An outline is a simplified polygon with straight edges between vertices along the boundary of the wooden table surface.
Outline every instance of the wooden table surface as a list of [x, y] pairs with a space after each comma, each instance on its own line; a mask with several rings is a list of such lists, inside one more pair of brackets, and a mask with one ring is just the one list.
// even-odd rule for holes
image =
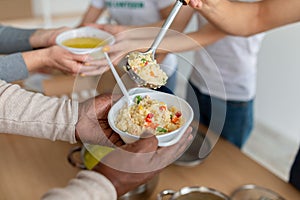
[[[38, 199], [47, 191], [52, 188], [65, 186], [69, 180], [77, 175], [78, 169], [69, 165], [66, 158], [70, 148], [76, 146], [61, 142], [53, 142], [45, 140], [14, 135], [0, 134], [0, 200], [31, 200]], [[181, 167], [172, 165], [163, 170], [160, 175], [158, 186], [150, 199], [156, 199], [156, 194], [164, 189], [172, 189], [177, 190], [182, 187], [187, 186], [204, 186], [214, 188], [221, 191], [226, 194], [230, 194], [235, 188], [245, 184], [255, 184], [269, 188], [279, 193], [288, 200], [295, 200], [300, 199], [300, 192], [289, 184], [283, 181], [261, 166], [246, 156], [233, 146], [224, 140], [219, 140], [213, 151], [206, 160], [196, 167]]]
[[265, 168], [245, 155], [237, 148], [225, 140], [220, 139], [209, 156], [201, 163], [194, 167], [185, 167], [172, 165], [168, 167], [160, 174], [158, 186], [156, 189], [155, 194], [152, 195], [151, 199], [156, 199], [156, 194], [165, 189], [172, 189], [176, 191], [185, 186], [203, 186], [216, 189], [228, 195], [229, 196], [234, 190], [243, 185], [248, 184], [254, 184], [268, 188], [275, 191], [288, 200], [296, 200], [300, 199], [300, 191], [276, 176]]

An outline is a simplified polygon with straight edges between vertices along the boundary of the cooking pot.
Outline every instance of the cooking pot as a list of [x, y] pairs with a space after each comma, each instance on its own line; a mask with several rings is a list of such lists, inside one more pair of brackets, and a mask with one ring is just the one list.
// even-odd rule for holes
[[230, 200], [230, 198], [226, 195], [221, 192], [211, 188], [205, 187], [191, 186], [193, 187], [186, 187], [182, 188], [178, 191], [168, 190], [164, 190], [158, 194], [157, 199], [157, 200], [161, 200], [166, 198], [165, 197], [169, 196], [169, 199], [167, 200]]
[[234, 191], [232, 193], [230, 196], [231, 198], [231, 200], [285, 200], [284, 198], [275, 192], [267, 188], [261, 186], [249, 184], [248, 185], [244, 185], [238, 188]]
[[[103, 146], [95, 145], [88, 145], [88, 150], [83, 146], [78, 146], [71, 149], [68, 155], [68, 159], [69, 163], [75, 167], [82, 169], [86, 169], [91, 170], [99, 161], [103, 157], [108, 153], [114, 149], [112, 148]], [[142, 200], [149, 198], [152, 194], [156, 187], [159, 179], [159, 175], [156, 175], [156, 176], [146, 183], [139, 186], [133, 190], [130, 191], [117, 199], [120, 200], [139, 200], [144, 199]], [[91, 151], [92, 153], [89, 152]]]
[[174, 163], [175, 165], [184, 166], [195, 166], [203, 162], [209, 154], [212, 148], [212, 146], [210, 141], [206, 135], [199, 128], [199, 123], [197, 120], [193, 120], [191, 124], [192, 128], [193, 128], [192, 133], [193, 136], [194, 134], [194, 139], [190, 146], [189, 147]]

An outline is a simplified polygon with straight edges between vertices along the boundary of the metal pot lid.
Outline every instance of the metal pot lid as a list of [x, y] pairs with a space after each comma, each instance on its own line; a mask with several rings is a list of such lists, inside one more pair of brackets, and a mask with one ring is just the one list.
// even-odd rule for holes
[[[211, 150], [212, 147], [210, 142], [208, 138], [205, 139], [205, 135], [197, 129], [199, 128], [194, 126], [193, 125], [193, 130], [192, 134], [196, 136], [195, 137], [193, 141], [189, 147], [182, 155], [182, 156], [177, 159], [174, 163], [175, 165], [184, 166], [195, 166], [203, 162], [208, 155]], [[205, 156], [199, 157], [200, 150], [201, 149], [202, 154], [204, 151]]]
[[284, 198], [275, 192], [267, 188], [256, 185], [250, 184], [246, 185], [244, 185], [240, 187], [234, 191], [232, 193], [230, 196], [231, 200], [285, 200]]
[[229, 200], [230, 198], [225, 194], [217, 190], [211, 188], [205, 187], [191, 186], [193, 187], [185, 187], [176, 192], [171, 190], [165, 190], [160, 193], [158, 197], [159, 200], [163, 199], [164, 196], [171, 196], [170, 200], [217, 200]]

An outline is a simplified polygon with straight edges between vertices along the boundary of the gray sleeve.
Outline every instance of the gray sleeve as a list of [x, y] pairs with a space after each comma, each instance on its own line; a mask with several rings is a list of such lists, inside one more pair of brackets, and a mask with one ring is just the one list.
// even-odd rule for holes
[[7, 82], [11, 82], [24, 79], [28, 77], [28, 70], [21, 53], [15, 53], [17, 54], [13, 54], [5, 56], [1, 56], [0, 59], [0, 79], [1, 79]]
[[12, 53], [25, 51], [32, 50], [32, 48], [29, 42], [29, 39], [32, 34], [32, 33], [36, 31], [36, 29], [24, 29], [5, 26], [0, 25], [0, 53], [3, 54], [8, 54]]
[[0, 133], [17, 134], [27, 136], [49, 139], [54, 141], [57, 140], [67, 141], [71, 143], [76, 143], [75, 132], [75, 126], [78, 120], [78, 103], [75, 101], [59, 99], [60, 98], [51, 98], [38, 93], [29, 92], [21, 88], [17, 85], [9, 84], [1, 80], [0, 81]]

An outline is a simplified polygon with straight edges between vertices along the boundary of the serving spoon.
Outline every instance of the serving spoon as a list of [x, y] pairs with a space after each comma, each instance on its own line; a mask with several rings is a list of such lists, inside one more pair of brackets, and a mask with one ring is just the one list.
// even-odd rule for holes
[[[177, 0], [175, 4], [167, 18], [161, 28], [158, 34], [152, 44], [150, 48], [145, 52], [137, 52], [140, 54], [151, 54], [152, 60], [156, 59], [155, 58], [155, 53], [158, 47], [165, 35], [168, 29], [172, 23], [174, 19], [178, 13], [182, 5], [186, 5], [188, 4], [190, 0]], [[156, 85], [148, 83], [147, 81], [143, 79], [136, 73], [134, 71], [130, 65], [128, 63], [128, 55], [126, 55], [118, 64], [118, 66], [123, 68], [127, 72], [131, 79], [135, 81], [136, 82], [138, 86], [144, 86], [152, 88], [156, 88], [162, 86], [160, 85]]]
[[111, 60], [108, 55], [107, 52], [103, 52], [110, 68], [116, 81], [120, 88], [122, 92], [126, 99], [127, 103], [128, 106], [132, 101], [126, 88], [124, 84], [114, 67]]

